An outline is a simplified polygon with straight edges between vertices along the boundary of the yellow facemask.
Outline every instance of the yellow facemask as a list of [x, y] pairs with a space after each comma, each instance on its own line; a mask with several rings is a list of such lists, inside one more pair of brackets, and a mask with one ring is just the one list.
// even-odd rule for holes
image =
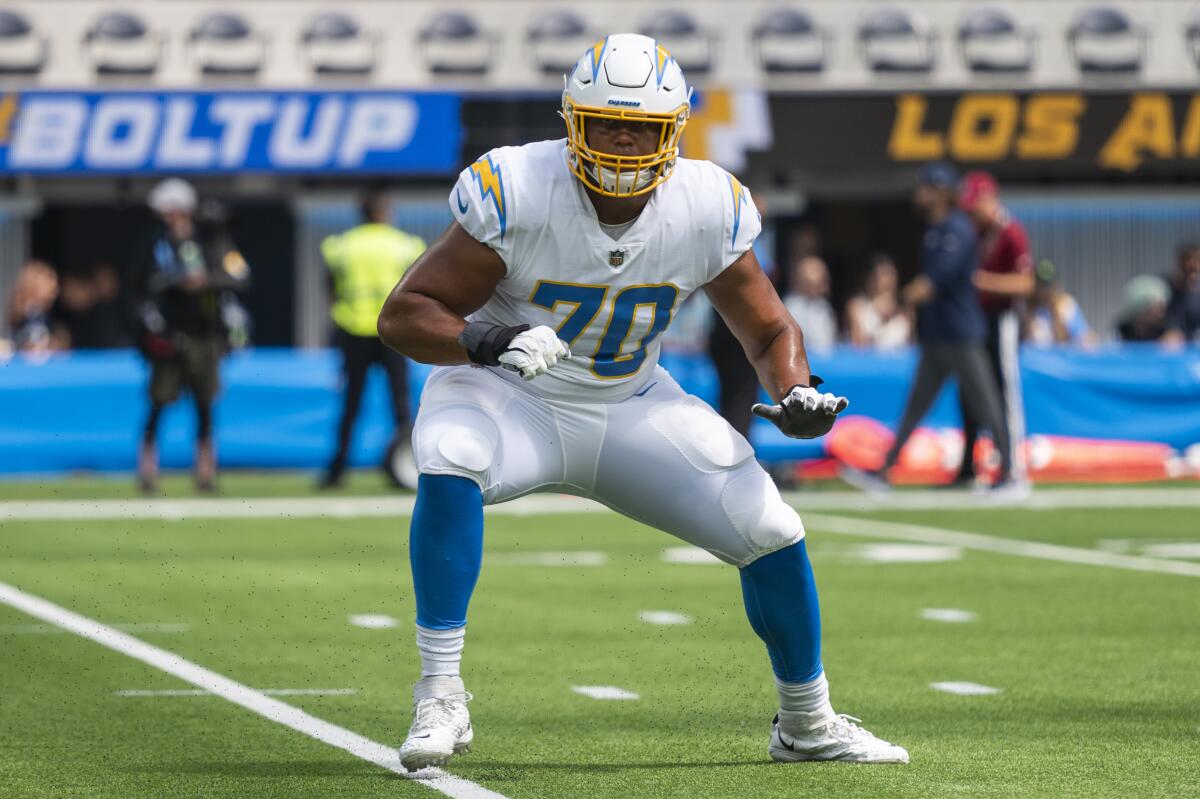
[[[569, 162], [573, 172], [586, 187], [599, 194], [611, 197], [633, 197], [647, 193], [670, 177], [678, 155], [680, 139], [688, 118], [689, 106], [685, 103], [669, 113], [650, 113], [632, 109], [584, 106], [577, 104], [564, 95], [561, 115], [566, 122]], [[600, 152], [587, 145], [586, 134], [588, 121], [604, 119], [660, 125], [657, 151], [641, 156], [624, 156]]]

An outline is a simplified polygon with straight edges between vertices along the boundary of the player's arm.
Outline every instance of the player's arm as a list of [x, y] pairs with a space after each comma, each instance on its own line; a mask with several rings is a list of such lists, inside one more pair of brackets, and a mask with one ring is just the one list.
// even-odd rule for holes
[[796, 438], [815, 438], [829, 431], [837, 415], [849, 405], [847, 399], [815, 390], [820, 381], [811, 375], [800, 327], [787, 311], [774, 288], [763, 272], [752, 250], [748, 250], [704, 288], [710, 301], [742, 345], [762, 384], [777, 404], [755, 404], [752, 409], [754, 413], [769, 420], [788, 436]]
[[748, 250], [704, 287], [709, 300], [741, 344], [765, 389], [775, 400], [784, 397], [793, 385], [809, 385], [810, 371], [801, 329], [783, 304], [773, 286], [761, 268], [753, 250]]
[[443, 235], [428, 248], [407, 271], [385, 302], [378, 321], [378, 333], [385, 344], [416, 361], [442, 365], [470, 363], [466, 347], [459, 341], [467, 325], [466, 317], [484, 305], [506, 273], [505, 263], [493, 249], [475, 239], [457, 222], [452, 222]]
[[472, 363], [488, 366], [502, 366], [531, 381], [571, 355], [568, 347], [550, 327], [540, 326], [531, 330], [529, 325], [501, 326], [478, 321], [469, 322], [464, 318], [485, 305], [506, 273], [506, 263], [493, 249], [473, 238], [458, 222], [453, 222], [444, 234], [418, 258], [391, 293], [380, 314], [377, 330], [385, 344], [419, 362], [446, 365]]

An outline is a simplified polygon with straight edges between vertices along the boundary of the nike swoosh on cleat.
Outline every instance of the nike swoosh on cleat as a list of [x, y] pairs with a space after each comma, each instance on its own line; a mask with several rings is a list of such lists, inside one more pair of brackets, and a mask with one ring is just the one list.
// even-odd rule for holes
[[468, 204], [463, 202], [461, 195], [461, 190], [456, 189], [456, 199], [460, 213], [466, 213], [468, 209]]
[[421, 739], [430, 738], [432, 734], [424, 734], [426, 735], [414, 736], [410, 736], [414, 739]]

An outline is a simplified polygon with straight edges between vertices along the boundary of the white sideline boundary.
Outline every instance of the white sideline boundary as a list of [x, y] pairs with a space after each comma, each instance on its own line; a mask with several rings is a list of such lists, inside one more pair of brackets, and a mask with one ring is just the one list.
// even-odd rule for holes
[[1032, 541], [1009, 539], [982, 534], [904, 523], [832, 515], [806, 513], [802, 516], [807, 527], [845, 535], [873, 538], [887, 538], [1060, 562], [1193, 577], [1200, 577], [1200, 563], [1195, 563], [1121, 554], [1100, 550], [1091, 550]]
[[351, 731], [317, 718], [298, 708], [280, 701], [185, 659], [177, 655], [0, 581], [0, 602], [45, 622], [59, 627], [174, 676], [194, 686], [240, 706], [258, 715], [403, 776], [453, 799], [508, 799], [502, 795], [436, 768], [424, 769], [417, 778], [411, 777], [400, 764], [396, 749], [370, 740]]
[[[415, 501], [412, 495], [403, 496], [252, 498], [50, 500], [40, 501], [0, 501], [0, 520], [160, 519], [169, 520], [221, 518], [345, 518], [411, 516]], [[1143, 507], [1200, 507], [1200, 488], [1087, 488], [1035, 491], [1029, 499], [1019, 504], [1002, 505], [963, 491], [895, 491], [882, 498], [872, 498], [858, 492], [785, 492], [784, 499], [802, 511], [957, 510], [1033, 509]], [[567, 495], [541, 494], [487, 507], [486, 513], [494, 515], [531, 516], [560, 513], [610, 513], [609, 509], [592, 501]]]

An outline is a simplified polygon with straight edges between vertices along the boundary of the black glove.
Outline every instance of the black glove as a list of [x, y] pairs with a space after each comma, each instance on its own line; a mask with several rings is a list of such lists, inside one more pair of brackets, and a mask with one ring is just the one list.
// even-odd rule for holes
[[802, 439], [817, 438], [829, 432], [836, 418], [849, 404], [847, 399], [828, 393], [822, 394], [816, 388], [824, 381], [812, 374], [809, 386], [799, 385], [793, 386], [777, 405], [755, 404], [752, 408], [753, 413], [772, 422], [788, 437]]
[[502, 326], [484, 322], [469, 322], [457, 339], [466, 350], [469, 358], [475, 364], [486, 366], [500, 366], [499, 356], [507, 350], [510, 343], [517, 335], [530, 329], [529, 325], [525, 324], [514, 326]]

